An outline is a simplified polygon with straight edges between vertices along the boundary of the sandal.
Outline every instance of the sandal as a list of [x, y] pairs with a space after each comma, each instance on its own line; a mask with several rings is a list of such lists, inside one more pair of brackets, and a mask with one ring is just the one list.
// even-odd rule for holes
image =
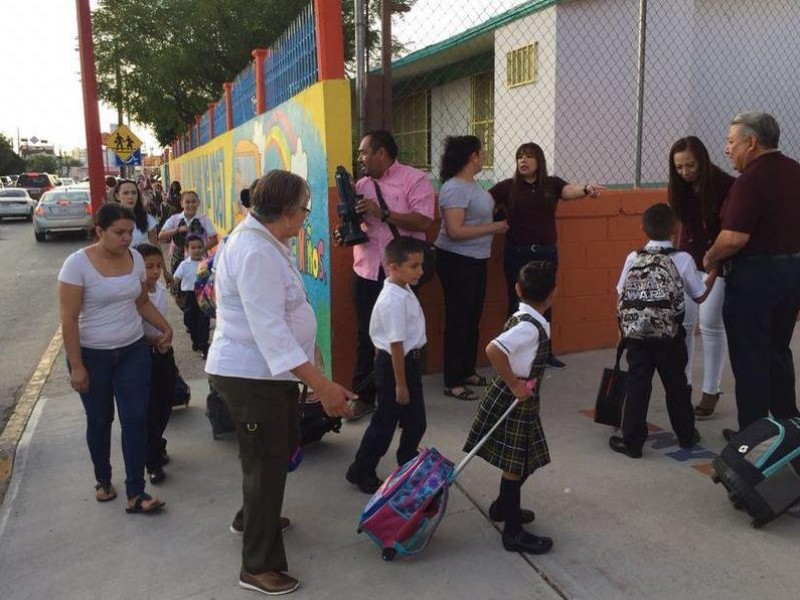
[[708, 394], [704, 392], [701, 401], [694, 409], [694, 415], [697, 420], [708, 420], [714, 417], [715, 413], [715, 409], [720, 397], [720, 393], [714, 394]]
[[[148, 494], [144, 492], [135, 497], [134, 505], [128, 504], [125, 510], [129, 514], [150, 514], [158, 512], [165, 506], [165, 502], [153, 498]], [[148, 501], [148, 504], [143, 504]]]
[[469, 388], [464, 387], [462, 391], [458, 393], [454, 393], [452, 388], [444, 388], [444, 395], [455, 398], [459, 400], [466, 401], [474, 401], [478, 399], [477, 395]]
[[476, 386], [482, 386], [484, 387], [489, 385], [489, 381], [484, 377], [478, 374], [474, 374], [464, 380], [466, 384]]
[[95, 486], [96, 494], [96, 498], [97, 502], [108, 502], [113, 500], [118, 496], [113, 486], [110, 482], [105, 483], [97, 483]]

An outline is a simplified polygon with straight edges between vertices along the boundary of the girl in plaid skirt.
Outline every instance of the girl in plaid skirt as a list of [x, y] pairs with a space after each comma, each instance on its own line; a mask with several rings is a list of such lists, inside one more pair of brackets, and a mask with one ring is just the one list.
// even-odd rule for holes
[[[493, 521], [504, 521], [503, 544], [505, 550], [538, 554], [546, 552], [554, 545], [552, 539], [531, 534], [523, 529], [523, 525], [532, 522], [535, 517], [533, 511], [521, 509], [521, 488], [528, 476], [538, 468], [551, 462], [539, 414], [541, 380], [550, 351], [550, 326], [542, 314], [551, 306], [556, 286], [556, 266], [551, 262], [535, 261], [524, 266], [518, 276], [516, 291], [520, 301], [519, 309], [506, 323], [503, 332], [486, 346], [486, 353], [496, 373], [481, 402], [463, 451], [470, 452], [506, 411], [516, 398], [525, 399], [493, 434], [476, 455], [502, 470], [499, 496], [490, 506], [489, 515]], [[529, 384], [530, 380], [536, 383], [531, 395]]]

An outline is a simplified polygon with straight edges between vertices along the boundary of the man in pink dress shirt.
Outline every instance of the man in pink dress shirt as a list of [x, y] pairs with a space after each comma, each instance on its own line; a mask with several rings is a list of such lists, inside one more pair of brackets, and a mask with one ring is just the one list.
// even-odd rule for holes
[[[352, 385], [359, 397], [354, 408], [354, 420], [374, 410], [375, 390], [371, 380], [375, 349], [369, 336], [369, 323], [373, 307], [382, 288], [385, 275], [382, 265], [384, 250], [393, 237], [389, 224], [396, 226], [401, 234], [423, 239], [433, 222], [435, 192], [426, 173], [397, 161], [398, 147], [391, 134], [383, 130], [372, 130], [365, 134], [359, 146], [358, 159], [365, 176], [356, 182], [356, 192], [364, 197], [356, 206], [363, 219], [362, 228], [368, 235], [370, 241], [353, 247], [354, 261], [354, 275], [353, 292], [357, 321], [357, 354]], [[383, 209], [377, 199], [376, 184], [380, 187], [387, 209]]]

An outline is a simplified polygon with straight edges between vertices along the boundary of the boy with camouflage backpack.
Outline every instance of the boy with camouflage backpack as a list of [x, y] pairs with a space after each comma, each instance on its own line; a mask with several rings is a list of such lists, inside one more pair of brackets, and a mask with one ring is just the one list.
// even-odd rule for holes
[[619, 296], [618, 317], [629, 366], [626, 399], [623, 409], [622, 436], [612, 436], [609, 441], [610, 449], [633, 458], [640, 458], [648, 433], [646, 421], [654, 371], [658, 371], [666, 392], [666, 403], [671, 424], [681, 448], [691, 448], [701, 439], [695, 428], [690, 386], [686, 379], [685, 370], [688, 358], [685, 340], [687, 333], [683, 327], [684, 307], [684, 293], [698, 304], [704, 301], [713, 287], [717, 273], [711, 271], [705, 283], [689, 253], [674, 249], [671, 241], [676, 229], [676, 218], [671, 206], [661, 203], [648, 207], [643, 216], [643, 230], [650, 240], [642, 250], [632, 252], [626, 259], [617, 288]]

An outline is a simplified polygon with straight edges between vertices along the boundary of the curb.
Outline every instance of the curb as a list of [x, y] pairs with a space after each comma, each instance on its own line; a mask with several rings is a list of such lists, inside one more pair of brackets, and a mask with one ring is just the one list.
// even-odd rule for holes
[[0, 505], [3, 501], [13, 472], [14, 461], [18, 444], [24, 432], [30, 417], [40, 397], [53, 365], [62, 347], [62, 332], [59, 326], [17, 403], [12, 414], [0, 436]]

